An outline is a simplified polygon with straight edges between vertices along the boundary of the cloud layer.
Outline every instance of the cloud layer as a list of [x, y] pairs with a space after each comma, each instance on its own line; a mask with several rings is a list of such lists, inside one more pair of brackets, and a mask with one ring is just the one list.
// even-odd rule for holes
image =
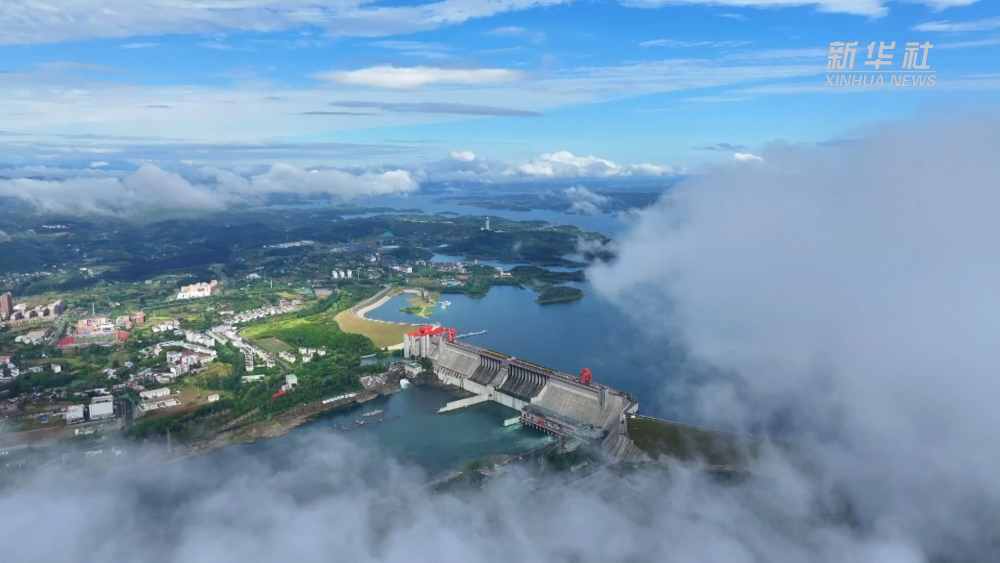
[[[49, 43], [92, 38], [119, 38], [177, 33], [209, 34], [238, 31], [271, 32], [318, 26], [333, 36], [382, 36], [430, 30], [509, 12], [567, 3], [567, 0], [506, 0], [500, 3], [481, 0], [448, 0], [401, 6], [377, 5], [356, 0], [320, 3], [310, 0], [234, 0], [222, 3], [183, 1], [165, 3], [159, 0], [136, 0], [125, 4], [117, 0], [48, 0], [42, 10], [34, 0], [5, 0], [0, 6], [0, 27], [6, 31], [0, 38], [0, 43], [13, 44]], [[625, 0], [622, 5], [646, 8], [682, 4], [699, 4], [762, 8], [814, 6], [821, 11], [879, 17], [888, 13], [884, 0]], [[973, 4], [978, 0], [913, 0], [936, 9]], [[511, 26], [498, 28], [500, 35], [524, 34], [524, 30]]]
[[461, 85], [493, 85], [520, 80], [524, 73], [507, 69], [480, 68], [476, 69], [453, 69], [423, 66], [411, 67], [397, 67], [390, 65], [383, 65], [351, 71], [336, 71], [317, 73], [315, 77], [348, 85], [392, 89], [411, 89], [440, 84]]
[[1000, 431], [1000, 417], [993, 403], [1000, 392], [1000, 302], [994, 296], [1000, 281], [1000, 195], [994, 184], [1000, 173], [1000, 115], [935, 116], [860, 132], [858, 140], [836, 151], [778, 144], [768, 147], [754, 167], [735, 162], [687, 179], [644, 215], [620, 245], [617, 263], [595, 269], [590, 275], [601, 292], [620, 301], [651, 330], [684, 345], [703, 370], [669, 390], [676, 404], [690, 405], [700, 419], [740, 429], [774, 426], [793, 439], [798, 450], [811, 452], [818, 496], [851, 498], [853, 516], [865, 530], [884, 537], [895, 547], [869, 561], [996, 560], [995, 522], [1000, 513], [1000, 487], [995, 477], [1000, 451], [987, 445]]
[[[44, 211], [63, 213], [114, 214], [154, 208], [209, 210], [223, 209], [233, 205], [260, 202], [270, 193], [329, 194], [345, 201], [370, 196], [412, 192], [418, 189], [418, 184], [407, 171], [399, 170], [353, 174], [335, 170], [307, 170], [281, 163], [273, 165], [264, 173], [247, 177], [234, 172], [217, 168], [205, 168], [190, 176], [201, 180], [193, 180], [146, 162], [132, 172], [94, 170], [86, 177], [77, 171], [40, 170], [6, 171], [7, 179], [0, 179], [0, 196], [17, 198]], [[16, 177], [26, 172], [44, 172], [40, 177]]]
[[[117, 214], [151, 208], [220, 210], [237, 205], [263, 202], [270, 194], [291, 193], [304, 195], [328, 194], [342, 200], [417, 192], [421, 182], [475, 181], [489, 183], [583, 178], [665, 177], [674, 173], [670, 167], [650, 164], [622, 165], [594, 156], [580, 157], [566, 151], [547, 153], [524, 160], [504, 160], [483, 158], [468, 150], [451, 152], [448, 158], [426, 164], [362, 166], [345, 169], [301, 167], [279, 162], [268, 167], [257, 165], [241, 171], [215, 166], [204, 166], [187, 159], [171, 166], [144, 163], [133, 170], [128, 162], [95, 161], [77, 168], [42, 166], [0, 167], [0, 196], [17, 198], [43, 211], [64, 213]], [[599, 211], [602, 197], [581, 187], [565, 193], [573, 212], [591, 214]]]

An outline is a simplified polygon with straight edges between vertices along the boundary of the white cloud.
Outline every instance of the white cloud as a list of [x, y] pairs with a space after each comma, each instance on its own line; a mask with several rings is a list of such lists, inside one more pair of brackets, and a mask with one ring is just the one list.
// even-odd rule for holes
[[[672, 167], [652, 164], [618, 164], [609, 160], [593, 156], [577, 156], [565, 151], [541, 154], [527, 159], [507, 160], [485, 157], [469, 151], [452, 151], [448, 158], [408, 167], [412, 175], [422, 181], [448, 182], [453, 181], [473, 181], [494, 183], [513, 182], [524, 180], [557, 180], [579, 178], [665, 177], [678, 173]], [[562, 195], [581, 195], [572, 190]], [[600, 203], [595, 200], [589, 200], [593, 203]]]
[[[421, 4], [393, 6], [355, 0], [320, 2], [313, 0], [235, 0], [224, 2], [141, 0], [47, 0], [42, 10], [36, 0], [4, 0], [0, 5], [0, 44], [50, 43], [97, 38], [120, 38], [169, 34], [224, 34], [228, 32], [280, 32], [314, 26], [322, 28], [330, 36], [377, 37], [426, 31], [505, 13], [568, 3], [569, 0], [506, 0], [499, 2], [484, 0], [440, 0]], [[865, 16], [884, 16], [887, 12], [885, 0], [624, 0], [621, 4], [645, 8], [669, 5], [701, 5], [770, 8], [812, 6], [823, 12], [855, 14]], [[977, 0], [911, 0], [936, 9], [973, 4]], [[498, 29], [516, 33], [516, 25]]]
[[750, 153], [746, 153], [736, 152], [734, 155], [735, 160], [742, 162], [763, 162], [763, 158], [759, 156]]
[[352, 71], [336, 71], [317, 73], [313, 77], [334, 81], [342, 84], [394, 89], [412, 89], [430, 85], [445, 84], [474, 85], [493, 85], [523, 79], [523, 73], [506, 69], [451, 69], [422, 66], [405, 68], [385, 65]]
[[371, 45], [378, 47], [398, 51], [405, 55], [433, 59], [452, 58], [451, 48], [443, 44], [417, 41], [395, 40], [372, 41]]
[[913, 29], [917, 31], [940, 32], [959, 32], [980, 31], [1000, 29], [1000, 17], [995, 17], [978, 20], [963, 22], [955, 22], [945, 21], [929, 22], [916, 25]]
[[[665, 342], [681, 343], [690, 362], [664, 376], [674, 403], [693, 406], [699, 420], [743, 429], [774, 422], [808, 460], [806, 472], [759, 467], [753, 480], [781, 480], [790, 498], [843, 499], [856, 525], [905, 551], [860, 557], [858, 561], [928, 561], [997, 560], [993, 520], [1000, 512], [999, 449], [981, 447], [1000, 434], [1000, 414], [994, 406], [1000, 391], [1000, 304], [995, 295], [1000, 283], [1000, 193], [994, 187], [1000, 172], [1000, 114], [950, 116], [937, 113], [860, 132], [857, 141], [836, 151], [775, 143], [762, 153], [769, 166], [747, 167], [732, 163], [692, 176], [669, 191], [619, 242], [617, 262], [587, 272], [598, 292], [615, 300]], [[816, 561], [852, 561], [833, 555], [804, 558]], [[745, 560], [797, 560], [766, 555]]]
[[[0, 195], [19, 199], [43, 210], [55, 212], [101, 214], [122, 214], [145, 209], [223, 209], [234, 205], [258, 202], [272, 193], [328, 194], [343, 200], [416, 191], [419, 186], [408, 171], [400, 170], [355, 174], [334, 170], [307, 170], [286, 164], [274, 164], [264, 173], [246, 176], [219, 168], [207, 168], [200, 171], [199, 177], [192, 179], [163, 169], [147, 162], [133, 172], [125, 173], [115, 171], [23, 170], [1, 175], [9, 179], [0, 179]], [[32, 177], [17, 177], [30, 172]]]
[[[886, 15], [888, 11], [885, 0], [622, 0], [622, 5], [647, 8], [674, 5], [708, 5], [738, 7], [771, 8], [783, 8], [803, 6], [811, 6], [822, 12], [833, 13], [841, 13], [874, 17], [881, 17]], [[920, 3], [935, 9], [939, 10], [951, 7], [964, 6], [975, 3], [979, 0], [912, 0], [913, 3]]]
[[1000, 45], [1000, 37], [993, 37], [991, 38], [977, 40], [963, 41], [948, 43], [941, 43], [934, 45], [934, 48], [941, 49], [952, 49], [971, 48], [987, 46]]
[[466, 162], [470, 162], [475, 160], [476, 156], [473, 152], [469, 151], [453, 151], [449, 154], [452, 159]]
[[503, 27], [499, 27], [491, 30], [487, 32], [487, 34], [497, 36], [508, 36], [521, 35], [526, 33], [527, 29], [523, 27], [517, 26], [507, 26]]
[[542, 43], [547, 39], [547, 35], [543, 32], [535, 31], [519, 26], [506, 26], [493, 29], [487, 32], [487, 35], [502, 37], [524, 37], [534, 43]]
[[563, 190], [562, 194], [571, 201], [571, 206], [567, 212], [585, 215], [595, 215], [600, 213], [602, 206], [610, 201], [608, 197], [597, 194], [590, 190], [582, 186], [575, 186]]
[[391, 6], [348, 0], [340, 2], [317, 2], [313, 0], [235, 0], [223, 3], [186, 1], [136, 0], [124, 3], [119, 0], [47, 0], [44, 9], [39, 9], [35, 0], [4, 0], [0, 5], [0, 29], [6, 30], [0, 37], [0, 44], [48, 43], [91, 38], [118, 38], [178, 33], [199, 34], [234, 32], [276, 32], [315, 26], [322, 28], [331, 36], [375, 37], [429, 30], [508, 12], [562, 3], [567, 0], [507, 0], [500, 2], [477, 0], [444, 0], [413, 5]]
[[543, 154], [536, 158], [512, 164], [504, 171], [505, 175], [550, 178], [599, 177], [640, 176], [658, 176], [671, 174], [672, 170], [668, 167], [663, 167], [650, 164], [628, 165], [619, 165], [611, 161], [593, 156], [577, 156], [567, 151], [556, 152]]
[[134, 42], [120, 45], [120, 49], [145, 49], [152, 48], [156, 47], [160, 45], [159, 43], [148, 43]]
[[93, 161], [95, 162], [91, 162], [90, 167], [93, 168], [100, 168], [109, 166], [109, 163], [102, 161]]
[[748, 44], [748, 41], [738, 40], [716, 41], [690, 41], [671, 39], [656, 39], [639, 42], [640, 47], [675, 47], [686, 48], [703, 47], [722, 48], [735, 47]]

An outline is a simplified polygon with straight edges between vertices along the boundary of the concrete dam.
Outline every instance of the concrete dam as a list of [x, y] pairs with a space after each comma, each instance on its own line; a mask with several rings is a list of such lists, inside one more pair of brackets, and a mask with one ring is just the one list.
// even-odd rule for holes
[[488, 400], [499, 403], [519, 411], [521, 424], [558, 436], [599, 443], [606, 454], [618, 461], [638, 462], [649, 460], [628, 438], [626, 431], [626, 417], [637, 412], [639, 403], [632, 395], [593, 381], [590, 370], [584, 369], [578, 377], [541, 366], [494, 351], [458, 341], [454, 329], [432, 326], [424, 326], [404, 336], [404, 358], [426, 357], [432, 361], [434, 373], [442, 382], [470, 391], [474, 396], [454, 403], [454, 408], [460, 408]]

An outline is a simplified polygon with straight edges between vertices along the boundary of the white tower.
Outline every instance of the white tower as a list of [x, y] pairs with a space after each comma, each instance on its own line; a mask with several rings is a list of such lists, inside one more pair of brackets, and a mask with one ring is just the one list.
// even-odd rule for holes
[[486, 217], [485, 226], [485, 230], [489, 231], [490, 229], [490, 218], [488, 217]]

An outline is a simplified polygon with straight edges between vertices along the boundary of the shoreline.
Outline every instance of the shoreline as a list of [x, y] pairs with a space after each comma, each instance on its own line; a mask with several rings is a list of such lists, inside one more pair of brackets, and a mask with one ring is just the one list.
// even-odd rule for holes
[[[232, 445], [251, 444], [261, 439], [271, 439], [287, 435], [296, 428], [311, 422], [324, 413], [357, 404], [364, 404], [382, 396], [388, 396], [399, 393], [402, 389], [398, 381], [394, 381], [378, 392], [366, 391], [349, 400], [325, 405], [320, 400], [280, 414], [269, 421], [261, 420], [196, 441], [178, 448], [183, 448], [183, 454], [171, 461], [190, 459], [211, 453]], [[434, 378], [434, 381], [418, 381], [410, 380], [412, 385], [429, 386], [446, 392], [458, 398], [464, 398], [463, 390], [446, 384]]]

